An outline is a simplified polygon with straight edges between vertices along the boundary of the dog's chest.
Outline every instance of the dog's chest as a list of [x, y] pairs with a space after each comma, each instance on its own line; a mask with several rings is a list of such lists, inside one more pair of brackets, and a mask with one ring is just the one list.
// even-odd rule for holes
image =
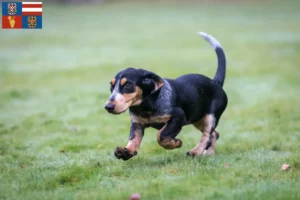
[[161, 125], [159, 124], [164, 124], [168, 122], [170, 120], [171, 116], [172, 115], [166, 114], [158, 116], [140, 117], [142, 116], [133, 115], [132, 113], [131, 118], [133, 123], [138, 123], [142, 125], [149, 125], [154, 127], [159, 126]]

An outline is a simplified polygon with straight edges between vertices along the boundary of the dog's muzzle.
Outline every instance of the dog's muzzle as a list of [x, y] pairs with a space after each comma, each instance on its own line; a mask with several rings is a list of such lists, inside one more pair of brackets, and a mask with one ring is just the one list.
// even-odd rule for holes
[[115, 105], [111, 103], [107, 103], [105, 106], [105, 108], [109, 113], [113, 113], [114, 109], [115, 109]]

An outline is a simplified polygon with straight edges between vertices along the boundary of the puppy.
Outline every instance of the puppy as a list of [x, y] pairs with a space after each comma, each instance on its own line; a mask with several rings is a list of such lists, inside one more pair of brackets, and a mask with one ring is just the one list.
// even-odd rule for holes
[[106, 103], [105, 108], [109, 113], [118, 114], [125, 112], [128, 108], [131, 119], [131, 124], [129, 140], [126, 147], [116, 147], [114, 154], [118, 159], [127, 160], [136, 155], [141, 143], [146, 128], [151, 127], [158, 130], [157, 137], [157, 141], [159, 145], [166, 149], [173, 149], [182, 147], [182, 141], [177, 136], [180, 132], [183, 126], [191, 124], [203, 133], [200, 142], [192, 149], [185, 154], [188, 156], [197, 156], [205, 154], [214, 154], [216, 142], [219, 136], [216, 128], [222, 114], [226, 108], [227, 104], [227, 96], [222, 87], [225, 79], [226, 69], [226, 60], [225, 55], [220, 43], [212, 36], [200, 31], [200, 35], [211, 44], [217, 54], [218, 62], [217, 71], [213, 79], [200, 74], [187, 74], [174, 79], [163, 78], [152, 72], [142, 69], [127, 68], [117, 73], [110, 83], [111, 95]]

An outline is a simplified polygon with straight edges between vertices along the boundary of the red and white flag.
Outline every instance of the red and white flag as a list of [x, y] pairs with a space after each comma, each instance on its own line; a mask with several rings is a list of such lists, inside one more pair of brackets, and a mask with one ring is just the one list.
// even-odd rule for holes
[[35, 16], [42, 15], [42, 2], [22, 2], [22, 15], [33, 15]]

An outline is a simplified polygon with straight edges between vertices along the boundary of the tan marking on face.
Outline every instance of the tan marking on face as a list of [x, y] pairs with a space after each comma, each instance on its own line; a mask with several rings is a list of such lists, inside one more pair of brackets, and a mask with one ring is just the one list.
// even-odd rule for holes
[[140, 87], [136, 86], [135, 91], [136, 92], [130, 93], [124, 93], [123, 95], [124, 97], [126, 102], [129, 101], [133, 100], [132, 101], [132, 105], [139, 105], [137, 104], [141, 103], [142, 95], [142, 91]]
[[114, 85], [115, 85], [116, 79], [114, 77], [111, 81], [111, 84]]
[[120, 83], [122, 87], [127, 81], [127, 79], [126, 78], [122, 78]]
[[165, 138], [161, 138], [161, 134], [164, 129], [166, 128], [167, 124], [165, 124], [162, 129], [159, 130], [157, 136], [157, 141], [159, 145], [166, 149], [171, 149], [180, 148], [182, 145], [182, 141], [179, 139], [171, 138], [169, 137]]
[[132, 93], [127, 93], [123, 94], [117, 93], [115, 97], [115, 100], [112, 102], [115, 106], [115, 110], [113, 110], [117, 113], [120, 113], [125, 111], [131, 106], [140, 104], [142, 101], [142, 89], [141, 91], [140, 87], [136, 86], [136, 88], [134, 92]]
[[129, 140], [127, 145], [126, 148], [129, 149], [130, 152], [132, 153], [137, 152], [140, 146], [143, 136], [142, 130], [137, 129], [136, 131], [135, 129], [135, 137], [131, 140]]
[[132, 122], [138, 123], [144, 125], [152, 123], [166, 123], [171, 119], [171, 115], [167, 114], [165, 114], [165, 115], [153, 117], [148, 118], [138, 117], [140, 116], [131, 115], [131, 118]]
[[200, 141], [189, 153], [192, 155], [201, 155], [203, 154], [207, 144], [209, 141], [211, 136], [212, 141], [211, 149], [210, 148], [207, 150], [211, 150], [208, 153], [213, 154], [214, 152], [215, 145], [216, 141], [216, 136], [217, 134], [215, 129], [211, 134], [211, 130], [215, 123], [215, 117], [211, 114], [207, 114], [209, 115], [206, 115], [200, 120], [192, 124], [203, 133]]

